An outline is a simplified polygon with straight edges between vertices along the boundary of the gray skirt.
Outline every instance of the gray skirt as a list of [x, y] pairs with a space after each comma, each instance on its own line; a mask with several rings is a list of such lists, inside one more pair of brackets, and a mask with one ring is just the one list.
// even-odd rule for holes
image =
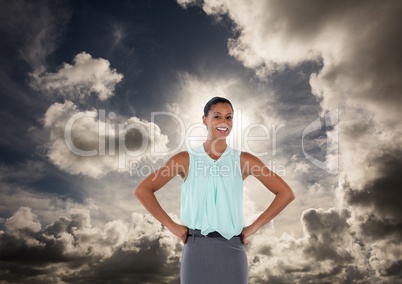
[[197, 236], [188, 236], [187, 242], [184, 245], [180, 270], [180, 284], [248, 284], [248, 261], [246, 253], [245, 246], [240, 237], [236, 236], [228, 240], [223, 237], [206, 237], [201, 234], [199, 230], [195, 230], [189, 229], [189, 234]]

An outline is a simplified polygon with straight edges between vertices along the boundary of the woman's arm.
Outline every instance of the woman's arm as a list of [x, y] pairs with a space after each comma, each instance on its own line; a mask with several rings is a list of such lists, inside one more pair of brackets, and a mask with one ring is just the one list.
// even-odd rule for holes
[[166, 184], [178, 174], [182, 174], [188, 172], [188, 165], [189, 161], [188, 157], [188, 153], [184, 151], [173, 156], [159, 169], [155, 171], [145, 178], [137, 187], [134, 192], [134, 194], [151, 215], [153, 215], [157, 220], [168, 228], [172, 233], [181, 238], [184, 243], [186, 243], [188, 227], [175, 223], [170, 217], [162, 208], [160, 204], [157, 200], [154, 193]]
[[266, 188], [276, 195], [273, 201], [263, 213], [250, 225], [244, 228], [242, 233], [243, 235], [243, 241], [247, 244], [246, 238], [258, 231], [261, 227], [270, 221], [282, 211], [290, 202], [294, 200], [295, 196], [292, 190], [286, 182], [282, 178], [272, 171], [257, 157], [247, 152], [241, 152], [241, 162], [243, 174], [244, 176], [252, 175], [256, 177]]

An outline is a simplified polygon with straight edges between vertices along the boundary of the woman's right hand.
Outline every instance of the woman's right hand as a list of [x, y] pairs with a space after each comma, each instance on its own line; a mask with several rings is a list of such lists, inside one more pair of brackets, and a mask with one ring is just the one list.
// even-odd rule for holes
[[175, 223], [170, 227], [168, 228], [173, 234], [180, 238], [183, 242], [184, 243], [186, 243], [187, 239], [188, 227], [185, 226], [180, 224]]

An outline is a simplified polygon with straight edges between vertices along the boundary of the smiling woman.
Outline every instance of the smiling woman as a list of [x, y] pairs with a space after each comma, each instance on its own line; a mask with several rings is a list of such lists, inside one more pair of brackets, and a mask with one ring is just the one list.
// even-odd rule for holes
[[[164, 166], [152, 173], [139, 184], [135, 191], [135, 195], [147, 210], [173, 233], [183, 241], [184, 245], [180, 273], [181, 284], [215, 283], [224, 284], [248, 284], [248, 262], [245, 245], [249, 244], [248, 238], [283, 210], [294, 198], [293, 191], [280, 177], [273, 172], [257, 157], [249, 153], [233, 149], [227, 145], [226, 140], [233, 127], [233, 108], [230, 101], [222, 97], [214, 97], [204, 106], [203, 124], [207, 127], [208, 135], [206, 141], [194, 149], [178, 153], [169, 159]], [[269, 207], [250, 225], [246, 226], [243, 211], [243, 191], [244, 179], [253, 174], [269, 190], [276, 195]], [[154, 193], [176, 176], [180, 175], [182, 179], [181, 198], [181, 219], [184, 225], [174, 222], [162, 208], [156, 198]], [[220, 168], [225, 168], [225, 175], [221, 172]]]
[[[226, 148], [226, 138], [230, 133], [232, 129], [233, 125], [233, 109], [232, 105], [229, 100], [221, 97], [214, 97], [205, 105], [204, 110], [203, 122], [207, 129], [208, 133], [207, 141], [205, 143], [207, 148], [210, 148], [212, 152], [211, 153], [207, 152], [208, 155], [212, 156], [217, 155], [219, 156], [219, 153], [223, 153], [224, 148]], [[215, 145], [215, 143], [219, 143], [218, 150]], [[224, 145], [222, 142], [224, 138]]]

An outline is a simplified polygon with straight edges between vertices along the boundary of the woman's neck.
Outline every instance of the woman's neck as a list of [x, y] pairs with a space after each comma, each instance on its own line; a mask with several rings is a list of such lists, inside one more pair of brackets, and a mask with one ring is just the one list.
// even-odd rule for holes
[[223, 140], [206, 140], [203, 144], [206, 152], [209, 154], [220, 156], [222, 154], [223, 154], [227, 147], [226, 139], [221, 139]]

